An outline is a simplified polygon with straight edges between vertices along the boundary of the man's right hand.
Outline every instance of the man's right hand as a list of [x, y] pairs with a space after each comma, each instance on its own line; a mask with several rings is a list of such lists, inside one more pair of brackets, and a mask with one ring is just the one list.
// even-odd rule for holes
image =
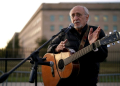
[[59, 45], [57, 46], [55, 50], [56, 52], [60, 52], [61, 50], [65, 49], [65, 43], [67, 42], [67, 38], [65, 41], [61, 41]]

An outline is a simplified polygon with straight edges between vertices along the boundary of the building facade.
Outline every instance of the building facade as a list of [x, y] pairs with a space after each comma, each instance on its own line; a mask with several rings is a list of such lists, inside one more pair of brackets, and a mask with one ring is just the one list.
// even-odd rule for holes
[[[35, 41], [38, 39], [46, 38], [48, 40], [54, 35], [55, 35], [63, 28], [68, 27], [71, 22], [69, 14], [70, 9], [75, 6], [78, 5], [86, 6], [89, 10], [89, 20], [88, 24], [90, 25], [99, 26], [105, 31], [106, 35], [110, 33], [108, 32], [119, 31], [120, 31], [120, 3], [59, 3], [55, 4], [49, 3], [43, 3], [34, 14], [22, 30], [19, 34], [20, 45], [22, 49], [22, 53], [23, 51], [24, 53], [25, 49], [33, 49], [37, 47], [37, 45]], [[29, 52], [24, 54], [24, 57], [26, 57], [32, 52]], [[113, 48], [111, 46], [109, 50]], [[119, 45], [117, 45], [117, 47], [115, 46], [116, 49]]]

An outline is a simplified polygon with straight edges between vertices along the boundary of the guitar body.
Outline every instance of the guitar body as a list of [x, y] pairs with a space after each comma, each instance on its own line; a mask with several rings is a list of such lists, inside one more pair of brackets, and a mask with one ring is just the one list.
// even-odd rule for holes
[[42, 65], [42, 76], [44, 84], [44, 86], [62, 86], [60, 85], [65, 83], [62, 83], [62, 80], [65, 80], [63, 81], [67, 80], [72, 79], [78, 75], [80, 66], [78, 61], [75, 61], [68, 64], [61, 69], [58, 64], [61, 59], [64, 59], [70, 56], [70, 52], [62, 52], [58, 54], [54, 54], [50, 53], [45, 54], [43, 58], [46, 58], [46, 62], [52, 61], [53, 63], [54, 61], [53, 72], [52, 71], [52, 67], [44, 65]]

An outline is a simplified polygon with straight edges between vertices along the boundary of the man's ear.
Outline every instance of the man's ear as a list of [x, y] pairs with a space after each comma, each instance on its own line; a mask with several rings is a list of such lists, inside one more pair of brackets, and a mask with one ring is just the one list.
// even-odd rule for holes
[[89, 15], [86, 15], [86, 21], [87, 23], [89, 19]]

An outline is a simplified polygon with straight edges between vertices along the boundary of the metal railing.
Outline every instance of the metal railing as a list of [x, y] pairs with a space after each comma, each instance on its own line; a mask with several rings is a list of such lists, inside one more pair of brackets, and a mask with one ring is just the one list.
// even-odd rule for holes
[[[29, 83], [29, 78], [30, 72], [28, 71], [14, 71], [8, 78], [6, 81], [1, 84], [0, 85], [1, 86], [34, 86], [34, 83]], [[119, 82], [120, 78], [120, 73], [118, 74], [99, 74], [99, 81], [97, 85], [98, 86], [120, 86], [120, 80]], [[38, 86], [44, 86], [44, 83], [42, 82], [42, 78], [41, 74], [43, 73], [39, 72], [37, 73], [39, 77], [38, 78]], [[3, 74], [3, 73], [1, 70], [0, 72]]]
[[[97, 86], [120, 86], [120, 60], [119, 58], [120, 54], [119, 52], [120, 50], [116, 51], [117, 50], [112, 49], [112, 51], [109, 51], [109, 56], [107, 60], [106, 58], [106, 61], [101, 63], [100, 68], [99, 81]], [[0, 83], [0, 86], [35, 86], [34, 83], [29, 83], [29, 79], [31, 67], [31, 65], [28, 61], [26, 62], [20, 67], [12, 73], [4, 83]], [[4, 59], [3, 57], [1, 58], [0, 56], [0, 76], [5, 72], [9, 71], [11, 69], [21, 61], [19, 60], [25, 60], [23, 59], [27, 56], [24, 56], [24, 58], [21, 58], [21, 55], [20, 58], [9, 58], [11, 53], [11, 49], [8, 54], [7, 53]], [[41, 75], [41, 69], [39, 68], [38, 76], [39, 76], [37, 80], [38, 80], [38, 86], [44, 86]], [[23, 53], [28, 53], [27, 51]], [[2, 54], [4, 54], [3, 51]], [[12, 57], [12, 54], [11, 56]], [[7, 59], [9, 60], [6, 60]], [[14, 60], [15, 59], [17, 60]]]
[[102, 82], [120, 82], [120, 73], [118, 74], [99, 74], [99, 81]]
[[[7, 80], [0, 84], [0, 86], [34, 86], [34, 83], [30, 83], [29, 81], [29, 77], [30, 73], [29, 71], [14, 71], [8, 78]], [[38, 77], [39, 76], [37, 80], [38, 80], [38, 84], [40, 84], [37, 86], [44, 86], [42, 81], [41, 72], [37, 72]], [[3, 74], [3, 73], [1, 70], [0, 72]]]
[[120, 86], [120, 73], [118, 74], [99, 74], [99, 81], [97, 86]]

